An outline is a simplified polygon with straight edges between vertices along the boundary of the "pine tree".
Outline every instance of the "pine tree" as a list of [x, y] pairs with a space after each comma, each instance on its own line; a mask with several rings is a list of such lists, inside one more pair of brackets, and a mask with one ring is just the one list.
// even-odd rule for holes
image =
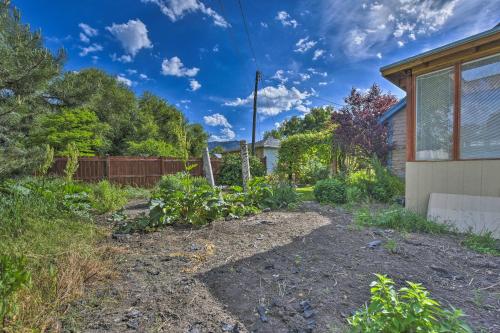
[[10, 4], [10, 0], [0, 0], [0, 179], [22, 171], [29, 172], [38, 162], [36, 156], [43, 157], [43, 147], [29, 147], [26, 143], [25, 139], [35, 118], [49, 110], [50, 104], [44, 95], [45, 89], [51, 79], [58, 75], [61, 69], [65, 52], [61, 51], [55, 56], [43, 46], [41, 32], [32, 32], [30, 26], [21, 22], [20, 12]]

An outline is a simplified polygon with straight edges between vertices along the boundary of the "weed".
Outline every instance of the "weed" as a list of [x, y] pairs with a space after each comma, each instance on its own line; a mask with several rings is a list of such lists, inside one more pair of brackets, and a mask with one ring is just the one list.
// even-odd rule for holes
[[390, 239], [388, 241], [384, 243], [383, 247], [388, 250], [392, 253], [395, 253], [397, 249], [397, 242], [395, 241], [396, 240]]
[[500, 240], [496, 239], [492, 236], [492, 232], [488, 231], [489, 232], [483, 232], [479, 234], [475, 234], [471, 232], [467, 233], [464, 240], [463, 239], [463, 244], [467, 247], [477, 252], [491, 255], [500, 256]]
[[439, 303], [430, 297], [428, 291], [420, 284], [411, 282], [407, 282], [407, 287], [400, 288], [397, 292], [394, 288], [394, 282], [385, 275], [376, 274], [378, 280], [371, 283], [371, 302], [347, 320], [353, 333], [398, 332], [443, 332], [468, 333], [473, 331], [460, 319], [464, 316], [461, 310], [450, 308], [452, 310], [442, 309]]

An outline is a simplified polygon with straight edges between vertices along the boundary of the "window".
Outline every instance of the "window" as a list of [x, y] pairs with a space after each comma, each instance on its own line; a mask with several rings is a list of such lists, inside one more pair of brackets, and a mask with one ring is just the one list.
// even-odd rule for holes
[[416, 147], [415, 156], [416, 160], [448, 160], [452, 158], [452, 141], [454, 106], [454, 72], [453, 67], [435, 72], [418, 76], [416, 79]]
[[460, 159], [467, 159], [494, 158], [500, 158], [500, 53], [493, 56], [462, 64], [461, 79], [461, 99], [460, 122]]

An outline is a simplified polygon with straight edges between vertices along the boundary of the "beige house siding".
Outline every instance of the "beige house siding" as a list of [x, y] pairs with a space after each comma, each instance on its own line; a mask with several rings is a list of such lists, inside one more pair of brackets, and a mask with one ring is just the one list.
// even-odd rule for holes
[[391, 169], [393, 173], [401, 177], [405, 178], [406, 156], [406, 107], [393, 116], [391, 120], [392, 134], [392, 142], [394, 145], [393, 149], [391, 152]]
[[419, 213], [426, 216], [430, 193], [442, 193], [500, 197], [500, 160], [478, 160], [476, 161], [406, 162], [406, 207]]

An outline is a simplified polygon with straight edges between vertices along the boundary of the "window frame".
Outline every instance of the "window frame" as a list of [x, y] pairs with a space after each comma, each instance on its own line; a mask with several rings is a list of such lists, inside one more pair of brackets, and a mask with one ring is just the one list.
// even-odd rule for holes
[[[490, 54], [472, 58], [467, 58], [453, 62], [444, 64], [431, 70], [420, 72], [416, 75], [412, 73], [407, 77], [408, 81], [407, 86], [409, 86], [408, 92], [410, 92], [408, 99], [410, 103], [408, 109], [407, 132], [408, 145], [407, 158], [407, 162], [441, 162], [487, 160], [500, 160], [500, 157], [482, 158], [462, 158], [460, 152], [460, 136], [461, 114], [461, 83], [462, 65], [471, 63], [492, 57], [500, 55], [500, 52], [494, 52]], [[454, 80], [454, 103], [453, 118], [452, 137], [451, 158], [444, 160], [430, 160], [416, 159], [417, 139], [417, 123], [416, 119], [417, 111], [417, 77], [438, 72], [452, 68]]]

